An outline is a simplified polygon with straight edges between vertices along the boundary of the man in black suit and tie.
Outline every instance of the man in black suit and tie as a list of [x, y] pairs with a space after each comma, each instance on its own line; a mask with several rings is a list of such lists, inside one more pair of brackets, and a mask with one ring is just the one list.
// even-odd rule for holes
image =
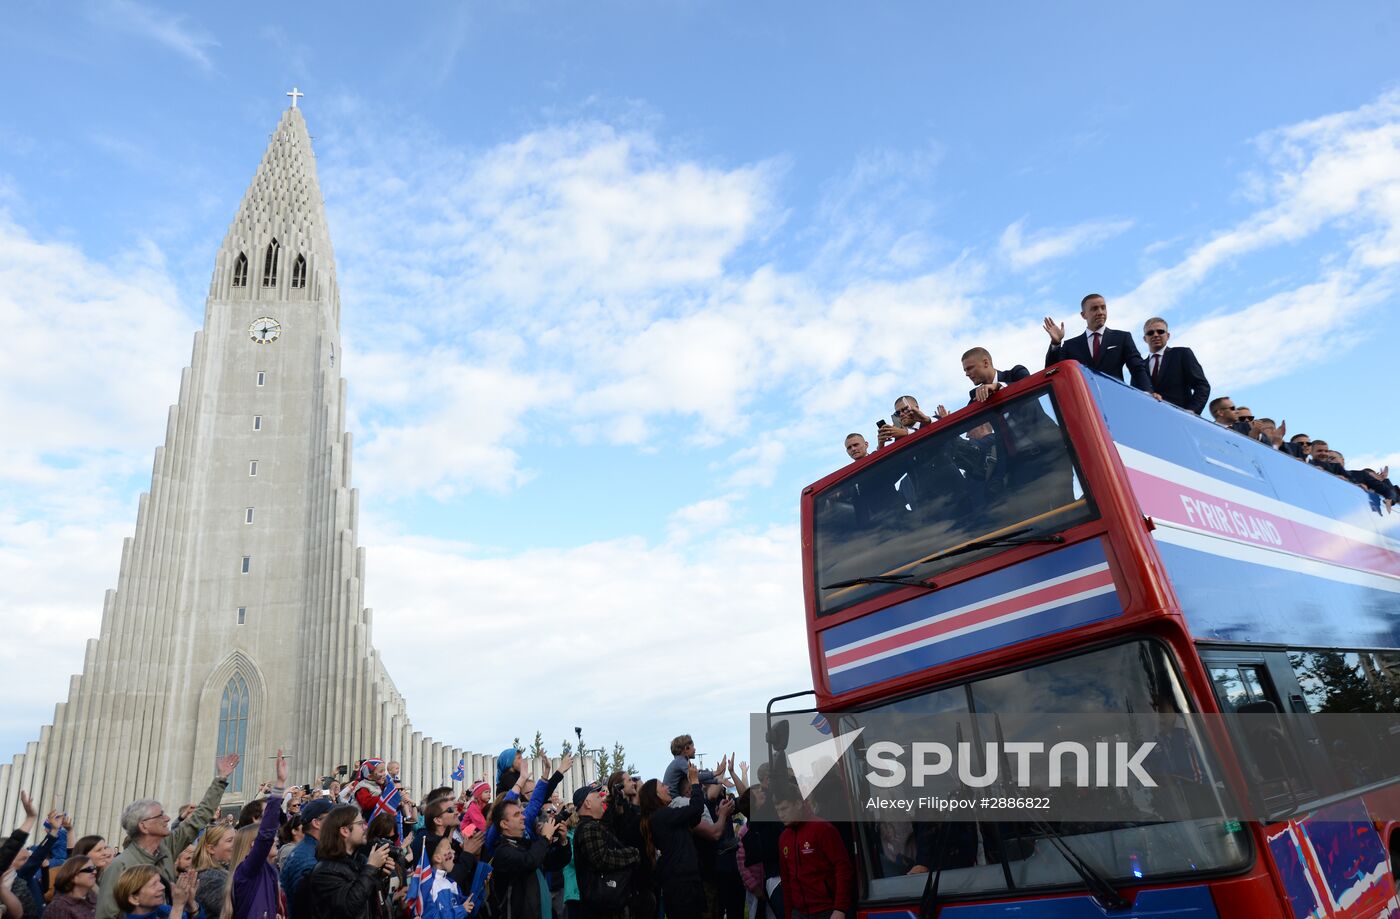
[[1149, 351], [1146, 361], [1153, 393], [1156, 397], [1200, 415], [1209, 400], [1210, 386], [1193, 351], [1185, 347], [1167, 347], [1170, 336], [1167, 323], [1162, 317], [1153, 317], [1144, 324], [1143, 336]]
[[1086, 332], [1066, 339], [1064, 323], [1057, 324], [1049, 317], [1044, 318], [1044, 327], [1051, 340], [1045, 363], [1048, 367], [1062, 360], [1073, 359], [1095, 370], [1124, 380], [1123, 371], [1127, 368], [1132, 386], [1149, 393], [1153, 391], [1143, 359], [1129, 333], [1107, 329], [1106, 324], [1107, 310], [1105, 297], [1098, 294], [1089, 294], [1082, 299], [1080, 314], [1086, 322]]
[[990, 354], [985, 348], [976, 347], [965, 352], [962, 358], [962, 368], [968, 379], [975, 385], [969, 393], [969, 405], [975, 402], [984, 401], [1001, 388], [1011, 383], [1017, 382], [1029, 376], [1029, 372], [1023, 365], [1017, 365], [1008, 371], [999, 371], [994, 368]]

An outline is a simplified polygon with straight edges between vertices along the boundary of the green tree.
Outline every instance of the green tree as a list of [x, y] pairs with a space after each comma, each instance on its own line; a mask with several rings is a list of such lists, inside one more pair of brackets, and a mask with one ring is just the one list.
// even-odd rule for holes
[[531, 759], [536, 760], [546, 755], [547, 751], [543, 743], [542, 733], [537, 730], [529, 750], [529, 755]]
[[615, 742], [613, 747], [611, 767], [608, 773], [619, 771], [624, 769], [626, 764], [626, 756], [624, 746], [619, 742]]

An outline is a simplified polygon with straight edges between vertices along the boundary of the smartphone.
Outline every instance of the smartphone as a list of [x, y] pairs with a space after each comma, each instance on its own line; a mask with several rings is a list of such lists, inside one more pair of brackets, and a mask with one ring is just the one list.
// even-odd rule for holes
[[884, 419], [880, 419], [877, 423], [877, 428], [880, 427], [887, 426], [889, 423]]

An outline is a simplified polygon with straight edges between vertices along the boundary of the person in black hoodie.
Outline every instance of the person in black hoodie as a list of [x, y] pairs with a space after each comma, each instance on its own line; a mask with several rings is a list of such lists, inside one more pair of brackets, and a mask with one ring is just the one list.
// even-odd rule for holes
[[517, 800], [501, 799], [492, 810], [491, 823], [498, 833], [491, 860], [492, 872], [488, 882], [488, 915], [495, 919], [538, 919], [542, 914], [542, 905], [550, 902], [548, 888], [542, 871], [560, 870], [570, 862], [571, 854], [566, 828], [547, 817], [538, 826], [538, 832], [532, 837], [526, 837], [524, 811]]
[[368, 842], [367, 824], [356, 805], [338, 805], [325, 817], [318, 842], [316, 867], [298, 887], [298, 897], [305, 905], [298, 905], [298, 914], [315, 919], [378, 919], [381, 908], [381, 881], [383, 870], [389, 858], [389, 846], [381, 844], [371, 848], [363, 861], [355, 857], [356, 851]]
[[686, 807], [670, 807], [671, 795], [664, 785], [654, 778], [643, 785], [640, 796], [643, 834], [646, 844], [646, 853], [658, 880], [667, 919], [699, 919], [706, 906], [706, 897], [700, 874], [698, 854], [691, 830], [701, 822], [705, 805], [697, 768], [692, 763], [689, 768], [690, 800]]
[[[632, 847], [640, 853], [647, 851], [641, 828], [641, 815], [639, 806], [635, 803], [639, 793], [636, 779], [626, 771], [618, 770], [608, 777], [607, 811], [602, 819], [611, 831], [624, 845]], [[656, 891], [651, 862], [643, 856], [634, 868], [629, 912], [631, 916], [649, 919], [657, 914]]]

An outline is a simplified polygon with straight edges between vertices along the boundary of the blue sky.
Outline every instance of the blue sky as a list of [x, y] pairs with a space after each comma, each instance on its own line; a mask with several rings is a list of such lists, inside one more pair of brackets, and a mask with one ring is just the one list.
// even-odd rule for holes
[[[362, 5], [198, 5], [102, 0], [69, 4], [11, 2], [0, 38], [0, 84], [14, 88], [0, 114], [0, 310], [12, 347], [0, 366], [0, 653], [10, 689], [0, 707], [0, 756], [19, 750], [49, 718], [99, 617], [202, 311], [214, 254], [293, 84], [303, 89], [339, 265], [351, 413], [377, 640], [420, 728], [483, 752], [541, 727], [552, 746], [583, 724], [591, 742], [621, 739], [643, 769], [660, 769], [670, 735], [689, 730], [707, 747], [743, 745], [746, 714], [777, 693], [808, 685], [795, 522], [799, 489], [840, 463], [845, 432], [865, 430], [905, 391], [952, 406], [964, 391], [956, 356], [972, 344], [990, 345], [1000, 366], [1041, 360], [1046, 313], [1075, 323], [1078, 298], [1093, 289], [1109, 296], [1111, 327], [1135, 329], [1155, 311], [1170, 318], [1176, 344], [1195, 347], [1218, 391], [1330, 442], [1354, 461], [1398, 459], [1389, 363], [1400, 309], [1400, 10], [1392, 4], [1075, 5], [563, 3]], [[470, 678], [518, 685], [520, 712], [463, 711], [419, 665], [427, 637], [489, 647]], [[637, 699], [644, 712], [616, 710], [615, 693]]]

